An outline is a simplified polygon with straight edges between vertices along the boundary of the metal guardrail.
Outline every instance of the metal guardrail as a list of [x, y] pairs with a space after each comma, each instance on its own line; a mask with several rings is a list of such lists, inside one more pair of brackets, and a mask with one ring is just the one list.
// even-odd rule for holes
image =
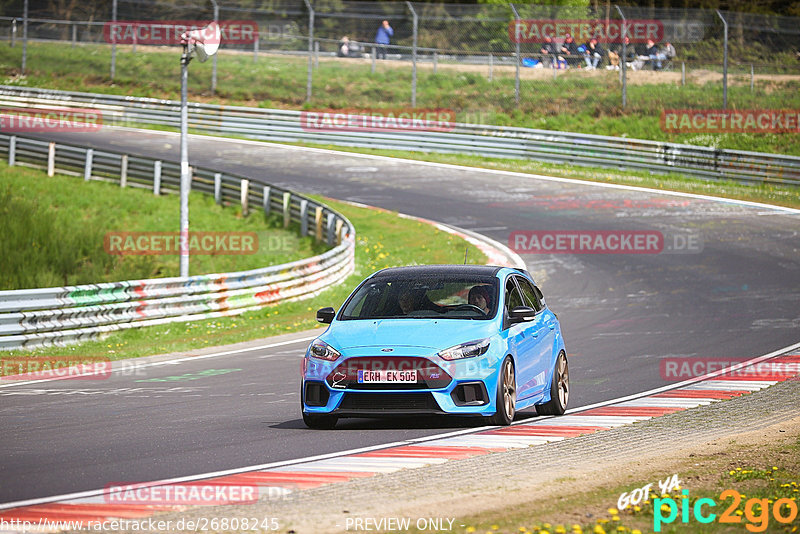
[[[318, 240], [326, 239], [332, 249], [320, 255], [293, 262], [249, 271], [168, 278], [25, 290], [0, 291], [0, 350], [51, 345], [62, 345], [92, 338], [117, 330], [175, 322], [182, 322], [238, 314], [279, 302], [311, 297], [326, 288], [342, 281], [354, 271], [355, 229], [344, 216], [324, 205], [296, 193], [272, 185], [254, 184], [244, 178], [197, 167], [193, 172], [192, 189], [214, 195], [218, 203], [240, 204], [244, 212], [257, 209], [282, 214], [285, 228], [291, 223], [299, 223], [301, 236], [313, 235]], [[7, 158], [9, 164], [46, 168], [51, 176], [55, 172], [120, 183], [122, 187], [151, 188], [155, 194], [178, 192], [180, 185], [180, 165], [141, 157], [0, 134], [0, 156]]]
[[[595, 135], [532, 129], [456, 123], [450, 131], [400, 131], [392, 130], [356, 131], [326, 131], [304, 126], [301, 111], [266, 109], [189, 103], [189, 128], [200, 133], [282, 142], [305, 142], [370, 148], [466, 154], [505, 158], [520, 158], [552, 163], [560, 163], [625, 170], [642, 170], [657, 173], [679, 173], [706, 179], [726, 179], [746, 182], [800, 185], [800, 157]], [[104, 125], [179, 127], [179, 101], [4, 86], [0, 86], [0, 109], [29, 108], [91, 108], [101, 111]]]

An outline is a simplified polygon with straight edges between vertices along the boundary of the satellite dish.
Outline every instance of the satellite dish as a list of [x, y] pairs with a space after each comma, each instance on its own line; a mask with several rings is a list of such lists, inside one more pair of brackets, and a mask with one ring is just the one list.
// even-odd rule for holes
[[189, 56], [196, 55], [200, 62], [204, 62], [216, 53], [220, 45], [221, 39], [221, 32], [217, 21], [211, 23], [203, 29], [192, 30], [181, 35], [181, 39], [188, 45], [188, 52]]

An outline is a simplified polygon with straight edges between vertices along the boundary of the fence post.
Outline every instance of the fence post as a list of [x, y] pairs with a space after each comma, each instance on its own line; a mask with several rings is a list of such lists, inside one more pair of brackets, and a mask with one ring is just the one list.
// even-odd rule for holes
[[240, 185], [240, 200], [242, 211], [243, 216], [247, 216], [249, 212], [248, 210], [249, 202], [248, 204], [249, 186], [249, 180], [245, 179], [242, 179]]
[[264, 186], [262, 195], [263, 197], [263, 210], [266, 217], [270, 214], [271, 206], [270, 202], [271, 188], [270, 186]]
[[283, 197], [283, 224], [284, 228], [288, 228], [290, 223], [291, 209], [291, 192], [284, 192]]
[[26, 71], [27, 53], [27, 48], [28, 40], [27, 36], [28, 30], [28, 16], [29, 0], [24, 0], [23, 27], [23, 47], [21, 65], [21, 74], [24, 75]]
[[84, 180], [89, 181], [92, 175], [93, 161], [93, 149], [89, 148], [86, 153], [85, 163], [84, 170]]
[[[217, 62], [218, 54], [214, 54], [213, 59], [212, 69], [211, 92], [213, 96], [216, 92], [217, 84]], [[219, 17], [219, 12], [218, 5], [216, 0], [211, 0], [213, 8], [213, 19], [215, 23], [218, 23]]]
[[727, 109], [727, 81], [728, 59], [728, 23], [719, 10], [715, 10], [717, 14], [722, 21], [724, 26], [723, 58], [723, 109]]
[[259, 50], [259, 35], [257, 32], [255, 38], [254, 42], [253, 55], [253, 59], [254, 63], [257, 62]]
[[488, 81], [491, 82], [493, 81], [493, 55], [490, 51], [489, 56], [489, 74]]
[[433, 73], [437, 75], [438, 69], [438, 52], [434, 51], [433, 54]]
[[319, 68], [319, 41], [315, 40], [314, 43], [314, 68], [317, 69]]
[[303, 199], [300, 203], [300, 218], [301, 226], [300, 233], [301, 237], [305, 237], [308, 233], [308, 200]]
[[328, 213], [327, 222], [327, 245], [332, 246], [334, 242], [334, 230], [336, 217], [333, 213]]
[[754, 66], [755, 65], [751, 64], [751, 75], [750, 86], [751, 94], [754, 90]]
[[54, 176], [55, 168], [55, 148], [56, 142], [49, 142], [48, 152], [47, 173], [49, 177]]
[[411, 104], [412, 108], [416, 108], [417, 78], [417, 54], [418, 32], [418, 16], [411, 3], [407, 0], [406, 4], [412, 15], [412, 44], [413, 42], [412, 51], [412, 71]]
[[312, 72], [313, 70], [312, 60], [314, 25], [314, 12], [313, 8], [308, 0], [304, 0], [306, 6], [309, 12], [309, 17], [308, 28], [309, 32], [308, 39], [308, 58], [307, 77], [306, 98], [306, 102], [310, 102], [312, 97], [312, 82], [313, 76]]
[[11, 136], [9, 142], [9, 147], [8, 164], [11, 168], [15, 165], [16, 149], [16, 144], [17, 136]]
[[121, 159], [120, 182], [120, 187], [124, 188], [127, 184], [128, 157], [128, 155], [122, 155]]
[[513, 13], [515, 21], [515, 61], [516, 65], [515, 74], [515, 102], [518, 108], [520, 101], [520, 54], [521, 52], [519, 40], [517, 34], [520, 17], [513, 3], [509, 3], [509, 6]]
[[[622, 57], [620, 58], [622, 87], [622, 109], [625, 109], [627, 104], [627, 85], [626, 81], [627, 63], [627, 46], [623, 38], [622, 47]], [[627, 23], [626, 18], [618, 5], [614, 5], [623, 20], [622, 31], [623, 36], [627, 35]]]
[[377, 56], [376, 46], [373, 45], [371, 51], [371, 73], [375, 74], [376, 68], [376, 54]]
[[685, 62], [686, 61], [682, 62], [682, 71], [681, 80], [682, 86], [685, 86], [686, 81]]
[[161, 188], [162, 166], [162, 162], [159, 160], [154, 161], [153, 192], [156, 197], [160, 195]]
[[76, 45], [77, 37], [77, 25], [73, 23], [72, 28], [72, 47], [73, 49]]
[[[111, 59], [110, 76], [112, 82], [115, 78], [116, 56], [116, 33], [112, 28], [112, 52]], [[117, 20], [117, 0], [113, 0], [112, 7], [112, 23], [116, 24]]]
[[15, 46], [17, 30], [17, 19], [13, 17], [11, 27], [10, 41], [10, 45], [13, 49]]
[[323, 222], [323, 209], [321, 206], [317, 206], [315, 212], [315, 239], [318, 244], [322, 240]]
[[222, 205], [221, 187], [221, 183], [222, 173], [214, 173], [214, 194], [215, 204]]

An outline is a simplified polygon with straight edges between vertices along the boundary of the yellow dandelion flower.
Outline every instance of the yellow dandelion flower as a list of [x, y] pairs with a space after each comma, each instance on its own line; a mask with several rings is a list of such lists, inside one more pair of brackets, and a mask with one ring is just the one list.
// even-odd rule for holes
[[609, 508], [607, 511], [609, 515], [618, 515], [619, 513], [619, 511], [615, 508]]

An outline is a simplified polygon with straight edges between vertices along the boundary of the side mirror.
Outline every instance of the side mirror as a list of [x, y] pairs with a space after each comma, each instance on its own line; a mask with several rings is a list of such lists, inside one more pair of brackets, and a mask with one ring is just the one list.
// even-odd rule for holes
[[318, 310], [316, 314], [316, 320], [321, 323], [326, 324], [332, 323], [336, 313], [335, 309], [331, 307], [326, 307]]
[[512, 309], [509, 313], [509, 318], [511, 323], [515, 323], [529, 321], [533, 320], [535, 318], [536, 312], [533, 308], [526, 306], [517, 306]]

